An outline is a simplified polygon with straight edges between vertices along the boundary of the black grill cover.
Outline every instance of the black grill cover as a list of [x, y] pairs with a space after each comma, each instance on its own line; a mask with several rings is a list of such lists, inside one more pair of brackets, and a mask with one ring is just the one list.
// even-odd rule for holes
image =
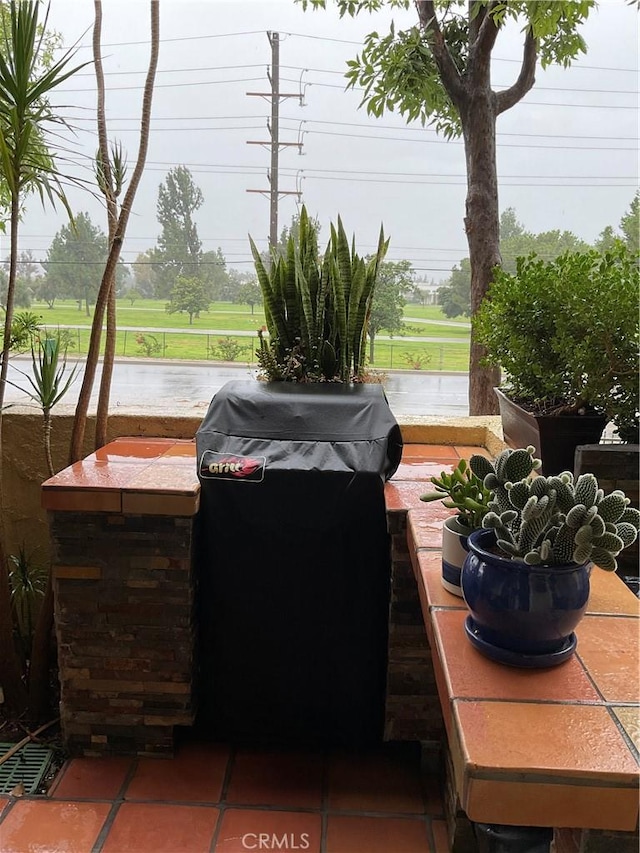
[[199, 720], [214, 736], [259, 741], [345, 743], [374, 742], [382, 737], [387, 649], [390, 560], [383, 483], [397, 470], [402, 450], [401, 434], [380, 385], [297, 384], [232, 381], [216, 394], [196, 436], [201, 493], [201, 539], [197, 560], [200, 663]]

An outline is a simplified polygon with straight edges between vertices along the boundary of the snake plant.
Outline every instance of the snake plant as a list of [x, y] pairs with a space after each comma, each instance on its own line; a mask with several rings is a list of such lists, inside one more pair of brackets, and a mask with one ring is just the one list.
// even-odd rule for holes
[[355, 252], [355, 238], [350, 245], [342, 222], [338, 216], [337, 226], [331, 225], [330, 240], [323, 256], [319, 256], [317, 227], [303, 206], [301, 213], [297, 239], [290, 233], [284, 256], [273, 253], [268, 271], [253, 240], [249, 238], [257, 275], [262, 292], [269, 341], [262, 330], [259, 334], [260, 347], [257, 354], [263, 372], [268, 380], [309, 381], [359, 381], [364, 370], [366, 334], [378, 270], [389, 246], [381, 227], [376, 254], [367, 260]]

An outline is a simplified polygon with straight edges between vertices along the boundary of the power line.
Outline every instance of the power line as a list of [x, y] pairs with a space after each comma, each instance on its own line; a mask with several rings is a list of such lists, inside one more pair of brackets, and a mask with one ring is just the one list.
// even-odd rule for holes
[[[226, 70], [265, 68], [269, 63], [261, 63], [209, 66], [186, 67], [167, 69], [159, 69], [156, 74], [177, 74]], [[638, 89], [624, 90], [563, 87], [548, 87], [536, 85], [534, 91], [554, 91], [596, 94], [620, 94], [639, 95]], [[303, 72], [329, 74], [345, 76], [345, 70], [326, 69], [287, 65], [281, 65], [281, 68]], [[105, 77], [144, 75], [148, 72], [144, 69], [128, 71], [105, 71]], [[95, 77], [94, 72], [79, 72], [73, 75], [74, 79], [84, 77]], [[197, 85], [203, 81], [196, 82], [183, 85]], [[508, 84], [503, 84], [506, 89]]]
[[[250, 77], [230, 80], [206, 80], [181, 83], [161, 84], [155, 84], [153, 89], [192, 87], [196, 86], [251, 82], [263, 80], [263, 77]], [[142, 91], [143, 86], [139, 85], [135, 86], [124, 86], [110, 87], [109, 91]], [[85, 88], [77, 89], [64, 87], [64, 93], [86, 93], [95, 94], [95, 88]]]
[[[428, 127], [402, 126], [383, 124], [378, 122], [372, 123], [319, 120], [320, 119], [302, 119], [291, 117], [281, 116], [281, 120], [296, 123], [311, 124], [391, 130], [398, 132], [438, 134], [436, 130]], [[539, 138], [544, 139], [568, 139], [632, 141], [637, 142], [638, 136], [599, 136], [563, 134], [550, 134], [519, 132], [506, 132], [498, 130], [497, 137]], [[243, 120], [264, 119], [264, 114], [253, 114], [249, 115], [213, 116], [155, 116], [151, 121], [196, 121]], [[79, 116], [68, 119], [74, 122], [90, 122], [95, 123], [95, 116]], [[120, 117], [111, 117], [111, 121], [123, 121], [139, 123], [139, 117]], [[213, 130], [222, 130], [235, 128], [187, 128], [187, 130], [196, 130], [200, 129]], [[158, 131], [171, 130], [171, 128], [154, 128]], [[582, 146], [575, 146], [577, 150], [582, 150]], [[119, 132], [123, 129], [115, 128]], [[605, 149], [595, 150], [608, 150], [609, 146]]]
[[[519, 102], [521, 105], [538, 106], [551, 106], [606, 109], [630, 109], [637, 110], [637, 105], [630, 106], [616, 105], [598, 105], [586, 104], [542, 102], [523, 100]], [[350, 87], [327, 83], [307, 81], [305, 86], [316, 86], [326, 88], [336, 88], [345, 91], [348, 89], [359, 92], [366, 91], [360, 87]], [[299, 82], [290, 78], [281, 78], [286, 82]], [[535, 87], [532, 91], [536, 92]]]
[[[371, 140], [410, 142], [431, 145], [463, 145], [462, 141], [457, 139], [447, 140], [438, 137], [434, 139], [403, 138], [373, 134], [362, 135], [309, 129], [304, 130], [304, 134], [323, 135]], [[497, 141], [497, 148], [517, 148], [553, 150], [590, 151], [636, 151], [636, 147], [611, 145], [601, 146], [584, 146], [522, 143], [501, 142]], [[263, 124], [228, 127], [207, 126], [203, 127], [153, 128], [153, 133], [184, 133], [236, 131], [244, 131], [250, 129], [261, 129]], [[138, 128], [128, 128], [112, 127], [111, 131], [123, 134], [128, 133], [138, 133]], [[97, 131], [87, 128], [77, 128], [78, 132], [87, 133], [93, 136], [97, 136]], [[414, 132], [423, 132], [428, 129], [415, 128]], [[622, 137], [623, 141], [632, 141], [632, 137]], [[527, 134], [504, 134], [518, 136], [527, 136]], [[405, 128], [396, 128], [401, 132]], [[285, 119], [290, 122], [296, 119]], [[358, 125], [364, 128], [368, 125]], [[547, 137], [552, 139], [556, 137]]]
[[[301, 171], [304, 178], [322, 180], [352, 180], [361, 182], [412, 183], [421, 178], [433, 178], [437, 181], [424, 181], [430, 184], [439, 183], [449, 186], [450, 182], [439, 180], [443, 178], [460, 178], [459, 185], [464, 185], [467, 176], [463, 173], [386, 172], [375, 170], [358, 170], [318, 169], [300, 170], [284, 167], [280, 170], [292, 177], [298, 177]], [[606, 186], [625, 186], [629, 184], [595, 184], [594, 181], [636, 181], [636, 175], [521, 175], [501, 175], [500, 180], [517, 180], [524, 177], [528, 180], [571, 181], [588, 181], [588, 183], [549, 184], [550, 186], [583, 187]], [[196, 174], [229, 175], [239, 175], [252, 176], [263, 171], [264, 167], [239, 164], [234, 165], [197, 163], [181, 163]], [[166, 167], [173, 168], [176, 164], [169, 162], [149, 161], [146, 167], [148, 171], [166, 171]], [[330, 177], [334, 175], [346, 175], [350, 178]], [[397, 178], [409, 178], [412, 180], [393, 180]], [[527, 184], [521, 186], [537, 186], [541, 184]], [[518, 186], [516, 183], [507, 186]]]
[[[409, 139], [397, 137], [381, 136], [374, 134], [368, 134], [366, 135], [315, 130], [307, 132], [319, 135], [326, 135], [369, 140], [397, 141], [423, 144], [430, 144], [463, 145], [462, 140], [430, 139]], [[565, 146], [524, 144], [516, 143], [501, 143], [497, 142], [497, 147], [532, 148], [555, 149], [561, 149], [582, 151], [593, 150], [613, 150], [634, 151], [635, 149], [631, 147], [625, 147], [619, 148], [611, 146]]]
[[[226, 38], [260, 34], [264, 34], [264, 30], [258, 30], [256, 31], [247, 31], [217, 34], [212, 34], [195, 36], [179, 37], [160, 39], [160, 43], [163, 44], [175, 42], [199, 40], [217, 38]], [[150, 45], [149, 39], [138, 41], [109, 43], [101, 45], [103, 48], [110, 47], [114, 47], [144, 45]], [[92, 45], [77, 45], [75, 49], [92, 49]], [[61, 47], [55, 49], [66, 52], [69, 48]]]

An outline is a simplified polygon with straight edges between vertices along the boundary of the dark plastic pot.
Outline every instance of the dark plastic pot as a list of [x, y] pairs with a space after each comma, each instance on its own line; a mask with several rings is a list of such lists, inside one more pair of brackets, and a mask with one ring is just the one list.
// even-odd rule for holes
[[464, 564], [461, 579], [463, 594], [470, 611], [465, 627], [468, 638], [483, 654], [501, 662], [517, 666], [536, 667], [553, 666], [569, 658], [575, 652], [576, 640], [574, 630], [584, 614], [589, 597], [591, 564], [550, 566], [528, 566], [523, 562], [496, 555], [491, 550], [495, 544], [495, 533], [492, 529], [473, 532], [468, 538], [469, 554]]
[[557, 475], [563, 471], [574, 471], [574, 462], [575, 452], [578, 445], [598, 443], [607, 421], [604, 415], [596, 414], [574, 415], [535, 415], [524, 409], [504, 394], [498, 387], [494, 389], [498, 398], [503, 431], [505, 440], [513, 449], [533, 445], [535, 449], [535, 456], [542, 460], [542, 473], [547, 476]]

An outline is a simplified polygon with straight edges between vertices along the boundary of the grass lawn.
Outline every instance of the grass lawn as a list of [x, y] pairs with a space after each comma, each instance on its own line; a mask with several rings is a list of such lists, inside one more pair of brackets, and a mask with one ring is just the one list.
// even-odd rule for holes
[[416, 304], [406, 304], [404, 307], [404, 315], [407, 317], [414, 317], [424, 319], [429, 319], [449, 322], [469, 325], [469, 318], [462, 316], [451, 318], [446, 317], [439, 306], [435, 305], [430, 305], [424, 306]]
[[[235, 361], [239, 363], [254, 363], [257, 344], [257, 331], [266, 322], [261, 306], [255, 306], [253, 315], [249, 306], [229, 303], [215, 303], [190, 325], [188, 315], [166, 313], [164, 300], [137, 300], [132, 307], [130, 300], [118, 300], [118, 315], [117, 356], [166, 358], [175, 359]], [[388, 341], [377, 339], [375, 347], [375, 369], [467, 370], [469, 353], [469, 330], [463, 326], [452, 326], [427, 323], [409, 324], [405, 326], [405, 336], [428, 338], [459, 339], [459, 343], [432, 341], [409, 341], [399, 335]], [[41, 317], [44, 325], [50, 328], [69, 327], [68, 334], [72, 342], [70, 354], [85, 355], [88, 349], [89, 331], [92, 319], [72, 301], [58, 301], [52, 310], [44, 303], [33, 303], [29, 310]], [[438, 320], [446, 319], [437, 306], [410, 306], [404, 309], [409, 316]], [[225, 330], [256, 333], [256, 337], [228, 335], [236, 344], [233, 354], [225, 345]]]

